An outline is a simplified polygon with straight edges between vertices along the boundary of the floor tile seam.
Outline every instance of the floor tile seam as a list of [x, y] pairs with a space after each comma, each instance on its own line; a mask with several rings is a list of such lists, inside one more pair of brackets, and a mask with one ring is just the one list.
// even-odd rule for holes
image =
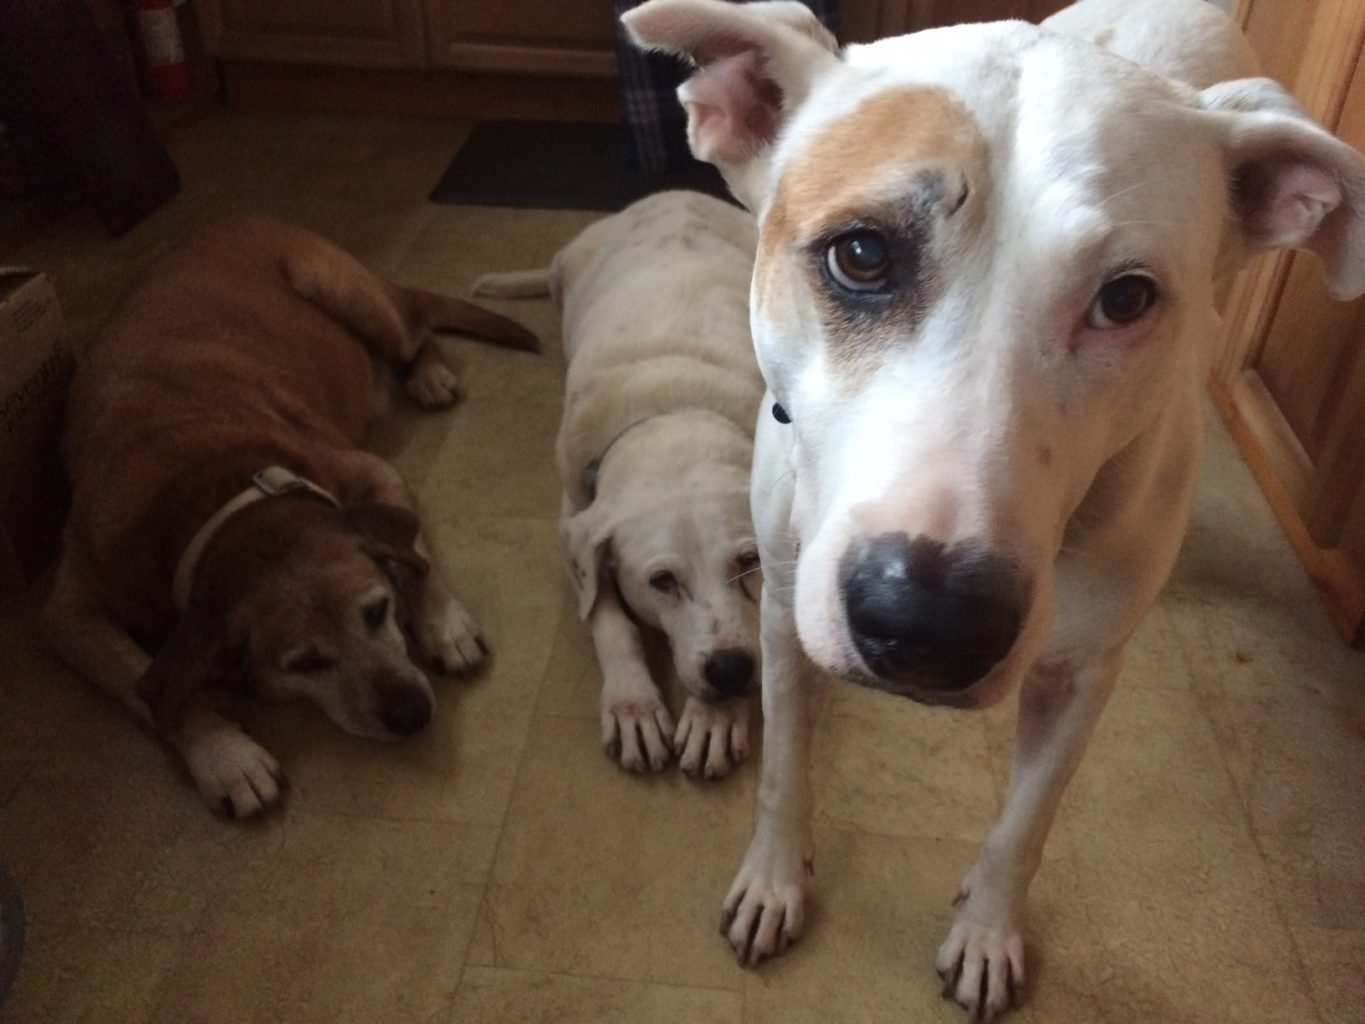
[[[511, 785], [497, 825], [493, 851], [486, 871], [475, 918], [475, 926], [471, 933], [461, 962], [459, 976], [456, 983], [457, 997], [469, 966], [468, 959], [474, 936], [485, 910], [489, 905], [489, 893], [494, 870], [506, 839], [508, 818], [519, 788], [527, 771], [526, 760], [536, 716], [536, 708], [540, 701], [553, 658], [553, 645], [551, 645], [539, 678], [537, 698], [524, 724]], [[496, 928], [489, 908], [488, 923], [495, 967], [498, 961]]]
[[530, 975], [542, 975], [569, 980], [587, 980], [672, 989], [686, 992], [693, 991], [732, 995], [741, 994], [747, 972], [741, 978], [739, 984], [734, 987], [688, 983], [629, 976], [598, 972], [578, 972], [536, 967], [518, 967], [503, 965], [466, 965], [476, 970], [502, 971]]

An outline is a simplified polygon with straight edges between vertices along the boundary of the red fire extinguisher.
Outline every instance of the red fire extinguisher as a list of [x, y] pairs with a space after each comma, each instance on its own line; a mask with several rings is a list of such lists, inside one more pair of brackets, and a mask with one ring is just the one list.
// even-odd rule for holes
[[191, 95], [191, 79], [182, 36], [172, 0], [132, 0], [143, 54], [143, 75], [148, 92], [154, 99], [173, 102], [185, 100]]

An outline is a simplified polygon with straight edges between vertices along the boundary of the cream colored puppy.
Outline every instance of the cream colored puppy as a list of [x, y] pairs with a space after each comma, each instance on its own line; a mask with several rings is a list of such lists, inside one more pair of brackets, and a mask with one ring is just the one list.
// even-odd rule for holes
[[[757, 237], [752, 216], [712, 197], [686, 191], [653, 195], [589, 227], [555, 257], [550, 269], [484, 277], [474, 291], [487, 295], [553, 294], [561, 306], [568, 368], [566, 402], [557, 445], [557, 461], [564, 489], [560, 534], [582, 617], [589, 622], [604, 678], [601, 707], [604, 746], [629, 771], [662, 770], [675, 749], [685, 772], [720, 778], [748, 755], [748, 698], [758, 675], [757, 610], [761, 578], [748, 501], [755, 417], [764, 391], [749, 333], [748, 293]], [[637, 621], [661, 630], [669, 639], [678, 676], [689, 694], [676, 728], [645, 663]]]

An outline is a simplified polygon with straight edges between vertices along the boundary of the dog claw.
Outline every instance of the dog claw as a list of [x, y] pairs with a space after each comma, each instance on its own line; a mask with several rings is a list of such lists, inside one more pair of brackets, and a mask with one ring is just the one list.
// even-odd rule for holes
[[747, 758], [749, 701], [737, 701], [720, 705], [712, 705], [688, 696], [673, 737], [673, 746], [679, 754], [680, 767], [690, 778], [714, 780], [727, 776], [733, 768]]
[[[942, 996], [963, 1006], [972, 1021], [987, 1024], [1011, 1007], [1019, 1005], [1023, 981], [1023, 945], [1018, 930], [1008, 917], [997, 923], [972, 918], [969, 913], [978, 897], [968, 889], [959, 902], [958, 917], [939, 951], [935, 967], [943, 981]], [[982, 906], [974, 908], [979, 915], [982, 911]]]
[[602, 745], [607, 754], [625, 770], [635, 774], [662, 770], [671, 759], [673, 751], [670, 739], [673, 728], [671, 717], [656, 692], [634, 692], [628, 697], [614, 698], [604, 689], [602, 709]]

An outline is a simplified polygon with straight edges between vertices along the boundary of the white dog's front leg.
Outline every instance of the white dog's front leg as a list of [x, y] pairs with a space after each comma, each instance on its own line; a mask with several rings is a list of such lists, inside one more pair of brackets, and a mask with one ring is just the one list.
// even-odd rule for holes
[[937, 955], [936, 966], [944, 981], [945, 991], [977, 1019], [988, 1021], [1009, 1006], [1024, 983], [1023, 917], [1027, 889], [1041, 861], [1043, 847], [1064, 790], [1074, 772], [1117, 678], [1119, 655], [1115, 652], [1083, 665], [1042, 661], [1033, 666], [1023, 683], [1019, 697], [1015, 752], [1005, 807], [961, 885], [955, 904], [955, 920]]
[[622, 607], [613, 586], [602, 586], [590, 615], [590, 625], [595, 648], [604, 679], [601, 700], [602, 743], [609, 755], [628, 771], [663, 770], [671, 756], [670, 738], [674, 735], [674, 723], [649, 673], [639, 632]]
[[824, 681], [799, 646], [792, 609], [765, 588], [761, 601], [762, 691], [765, 733], [755, 833], [743, 863], [725, 901], [722, 928], [741, 963], [752, 967], [765, 957], [780, 953], [803, 933], [806, 878], [813, 871], [812, 800], [809, 773], [811, 739]]

